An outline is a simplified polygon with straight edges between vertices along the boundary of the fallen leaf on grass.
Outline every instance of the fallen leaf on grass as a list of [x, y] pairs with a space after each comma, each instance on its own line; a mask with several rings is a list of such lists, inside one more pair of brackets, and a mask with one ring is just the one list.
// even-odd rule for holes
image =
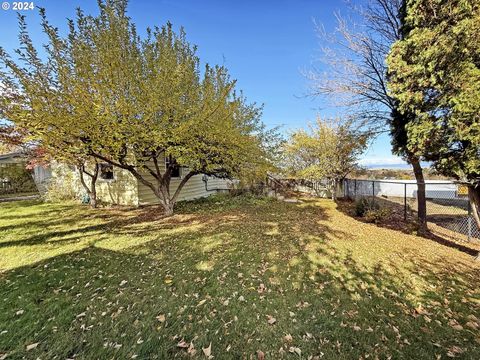
[[294, 353], [298, 355], [299, 356], [301, 356], [301, 349], [297, 347], [290, 347], [289, 350], [290, 353]]
[[267, 320], [268, 324], [272, 325], [276, 323], [276, 319], [270, 315], [267, 315]]
[[292, 342], [293, 340], [293, 338], [291, 334], [286, 334], [283, 338], [285, 342]]
[[452, 346], [452, 347], [448, 349], [447, 356], [450, 357], [456, 357], [456, 355], [461, 354], [465, 351], [465, 350], [457, 346]]
[[166, 319], [165, 314], [161, 314], [157, 316], [156, 319], [160, 322], [162, 323], [165, 322]]
[[479, 327], [478, 323], [471, 321], [470, 321], [466, 323], [466, 326], [471, 328], [474, 329], [478, 329]]
[[26, 346], [26, 350], [29, 351], [34, 349], [39, 345], [38, 341], [37, 343], [33, 343]]
[[20, 310], [19, 310], [14, 314], [18, 315], [22, 315], [24, 312], [24, 310], [22, 309]]
[[450, 320], [452, 321], [449, 321], [449, 325], [454, 329], [458, 331], [463, 330], [463, 326], [458, 323], [458, 322], [454, 320]]
[[181, 340], [181, 341], [177, 343], [177, 347], [182, 348], [188, 348], [189, 346], [189, 344], [183, 340]]
[[207, 348], [202, 348], [202, 350], [205, 356], [210, 359], [210, 358], [214, 358], [213, 357], [211, 354], [211, 342]]
[[468, 319], [472, 321], [479, 322], [480, 322], [480, 321], [475, 315], [471, 314], [467, 316]]
[[266, 288], [264, 284], [262, 283], [261, 283], [258, 288], [258, 290], [257, 288], [258, 293], [262, 293], [266, 291]]
[[194, 347], [193, 340], [190, 344], [190, 345], [187, 350], [187, 352], [190, 356], [194, 356], [196, 353], [196, 349]]
[[414, 309], [415, 313], [414, 311], [414, 315], [416, 317], [415, 315], [431, 315], [431, 313], [424, 309], [422, 305], [420, 305]]
[[265, 359], [265, 355], [262, 351], [258, 350], [257, 353], [257, 359], [259, 360], [263, 360]]

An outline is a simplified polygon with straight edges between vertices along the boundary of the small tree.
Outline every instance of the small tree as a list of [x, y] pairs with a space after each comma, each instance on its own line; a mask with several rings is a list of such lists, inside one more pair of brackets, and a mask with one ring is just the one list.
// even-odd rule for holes
[[[24, 19], [20, 16], [21, 34], [21, 48], [17, 53], [26, 65], [22, 68], [4, 52], [0, 51], [0, 58], [9, 71], [2, 74], [0, 80], [22, 97], [11, 104], [7, 115], [18, 127], [28, 129], [34, 138], [50, 141], [65, 139], [75, 148], [80, 145], [80, 152], [128, 171], [157, 196], [167, 215], [171, 214], [181, 191], [191, 177], [200, 173], [222, 177], [231, 177], [240, 175], [268, 161], [269, 155], [262, 144], [264, 128], [260, 121], [261, 109], [254, 104], [248, 104], [242, 94], [235, 91], [235, 81], [230, 78], [224, 66], [207, 66], [201, 71], [195, 47], [188, 44], [183, 28], [177, 35], [170, 24], [147, 31], [146, 39], [141, 39], [126, 12], [127, 1], [121, 0], [99, 1], [99, 16], [86, 16], [79, 9], [75, 21], [69, 20], [69, 35], [60, 37], [58, 30], [49, 24], [42, 9], [43, 28], [48, 37], [47, 60], [41, 62], [27, 32]], [[169, 192], [172, 173], [177, 166], [183, 167], [185, 172], [175, 192]], [[165, 169], [158, 161], [162, 155], [173, 159]]]
[[290, 140], [286, 146], [286, 152], [288, 160], [288, 165], [287, 170], [292, 176], [316, 180], [327, 179], [330, 186], [330, 191], [332, 195], [332, 199], [336, 200], [336, 195], [337, 185], [343, 181], [350, 172], [357, 168], [358, 157], [366, 150], [368, 139], [368, 135], [353, 128], [351, 123], [337, 120], [330, 121], [318, 119], [315, 125], [310, 127], [309, 131], [301, 130], [293, 133]]
[[423, 231], [426, 227], [426, 205], [424, 176], [419, 154], [412, 151], [407, 147], [406, 126], [414, 118], [414, 114], [400, 110], [398, 102], [387, 89], [388, 77], [386, 58], [393, 43], [403, 37], [403, 25], [404, 5], [403, 0], [368, 0], [363, 7], [353, 7], [353, 18], [361, 20], [358, 25], [355, 20], [337, 15], [337, 30], [332, 34], [327, 34], [322, 27], [317, 27], [322, 43], [322, 56], [321, 60], [326, 67], [326, 71], [312, 70], [308, 75], [313, 85], [312, 93], [316, 96], [326, 96], [334, 100], [336, 105], [344, 106], [362, 128], [370, 133], [377, 134], [390, 130], [393, 154], [400, 156], [412, 166], [418, 186], [417, 198], [419, 223]]
[[438, 172], [444, 175], [453, 177], [467, 183], [474, 216], [480, 228], [480, 43], [480, 3], [474, 0], [456, 1], [445, 1], [410, 0], [406, 2], [405, 27], [405, 38], [397, 42], [393, 47], [389, 57], [389, 67], [391, 75], [390, 88], [397, 99], [402, 112], [412, 112], [416, 115], [406, 128], [408, 143], [408, 150], [431, 161]]

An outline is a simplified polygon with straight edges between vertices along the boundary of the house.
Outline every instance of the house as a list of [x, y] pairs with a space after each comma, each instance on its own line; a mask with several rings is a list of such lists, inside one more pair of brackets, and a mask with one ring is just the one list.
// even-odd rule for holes
[[[27, 157], [22, 151], [13, 152], [4, 154], [0, 154], [0, 168], [3, 167], [12, 166], [12, 165], [21, 167], [25, 169], [27, 165]], [[32, 173], [31, 173], [37, 189], [41, 192], [45, 190], [45, 187], [49, 180], [51, 176], [51, 172], [50, 168], [46, 166], [37, 165], [33, 167]], [[8, 179], [0, 179], [4, 181], [2, 187]]]
[[[100, 163], [99, 175], [96, 183], [97, 199], [102, 202], [111, 204], [141, 206], [144, 205], [159, 204], [159, 200], [150, 188], [139, 181], [127, 170], [112, 165], [108, 163]], [[178, 201], [194, 199], [208, 196], [218, 192], [228, 191], [232, 184], [232, 181], [202, 174], [198, 174], [190, 178], [179, 194]], [[71, 181], [78, 198], [82, 198], [85, 194], [85, 191], [81, 184], [78, 173], [74, 168], [63, 165], [53, 166], [53, 178], [65, 181]], [[186, 169], [179, 167], [173, 171], [170, 186], [170, 193], [173, 194], [177, 188], [182, 178], [186, 173]], [[169, 160], [163, 156], [159, 158], [160, 170], [164, 171]], [[145, 172], [143, 174], [146, 179], [155, 183], [154, 178]], [[153, 163], [151, 167], [154, 168]]]
[[20, 152], [10, 152], [12, 153], [0, 154], [0, 167], [9, 164], [20, 164], [25, 163], [25, 156]]

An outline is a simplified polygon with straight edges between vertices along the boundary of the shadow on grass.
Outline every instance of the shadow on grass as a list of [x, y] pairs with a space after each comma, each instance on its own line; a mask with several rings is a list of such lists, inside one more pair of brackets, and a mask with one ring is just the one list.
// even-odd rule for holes
[[[107, 211], [71, 212], [66, 218], [85, 222], [89, 216], [102, 223], [70, 230], [67, 235], [80, 236], [101, 229], [103, 238], [152, 236], [151, 240], [123, 251], [112, 251], [95, 242], [85, 249], [53, 257], [30, 266], [20, 267], [0, 275], [0, 297], [4, 311], [0, 312], [0, 354], [5, 353], [12, 358], [132, 358], [184, 358], [187, 351], [177, 345], [183, 338], [189, 345], [192, 341], [199, 357], [203, 356], [201, 348], [212, 344], [212, 353], [217, 359], [248, 358], [261, 349], [270, 359], [288, 355], [290, 347], [298, 347], [303, 355], [321, 356], [327, 359], [370, 357], [429, 359], [447, 353], [466, 358], [479, 358], [480, 352], [476, 331], [468, 326], [468, 321], [475, 325], [480, 316], [477, 285], [479, 271], [462, 261], [442, 258], [435, 261], [419, 252], [403, 253], [396, 258], [367, 266], [352, 255], [338, 250], [331, 238], [351, 238], [352, 233], [332, 229], [328, 224], [332, 220], [326, 211], [313, 200], [292, 204], [264, 199], [257, 200], [235, 199], [200, 203], [207, 207], [197, 208], [197, 204], [185, 205], [180, 214], [167, 219], [150, 209], [114, 209]], [[35, 349], [27, 351], [26, 345], [39, 343]], [[32, 236], [20, 241], [43, 241]], [[267, 316], [275, 317], [275, 322], [269, 325]], [[55, 238], [55, 230], [43, 240]], [[165, 315], [165, 321], [156, 320], [159, 314]], [[292, 340], [284, 340], [288, 333]]]
[[[418, 227], [416, 211], [409, 209], [407, 213], [407, 219], [404, 218], [404, 206], [396, 202], [381, 198], [375, 198], [375, 202], [382, 208], [386, 208], [390, 211], [386, 217], [376, 222], [375, 225], [393, 230], [400, 231], [406, 234], [413, 234], [438, 243], [448, 247], [456, 249], [474, 257], [479, 255], [480, 251], [480, 244], [476, 242], [468, 242], [460, 239], [462, 232], [455, 233], [451, 236], [442, 236], [431, 231], [424, 234], [417, 231]], [[370, 223], [361, 217], [355, 216], [355, 202], [350, 200], [340, 199], [337, 202], [337, 209], [347, 215], [365, 223]], [[444, 221], [434, 223], [445, 228], [452, 232], [452, 227], [448, 224], [453, 224], [455, 219], [459, 215], [450, 215], [443, 218]], [[429, 215], [429, 221], [436, 218]], [[448, 217], [449, 221], [445, 221]]]

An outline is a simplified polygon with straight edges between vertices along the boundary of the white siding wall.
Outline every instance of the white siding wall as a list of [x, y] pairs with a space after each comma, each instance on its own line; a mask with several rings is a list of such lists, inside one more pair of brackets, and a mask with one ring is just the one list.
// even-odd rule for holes
[[[109, 204], [128, 205], [138, 206], [137, 179], [126, 170], [114, 166], [114, 180], [104, 180], [99, 177], [96, 182], [97, 198], [98, 200]], [[81, 183], [78, 171], [73, 167], [62, 164], [53, 164], [51, 180], [54, 181], [49, 183], [50, 191], [55, 191], [56, 182], [62, 182], [64, 186], [71, 187], [77, 198], [82, 199], [86, 192]], [[90, 185], [90, 178], [85, 174], [85, 181]]]
[[[205, 187], [205, 183], [202, 179], [203, 175], [196, 175], [189, 179], [181, 191], [178, 199], [179, 201], [186, 200], [191, 200], [197, 198], [208, 196], [217, 192], [218, 191], [207, 191]], [[150, 188], [138, 181], [138, 193], [139, 205], [155, 204], [159, 203], [158, 199]], [[209, 190], [218, 189], [227, 189], [228, 185], [228, 181], [226, 180], [213, 177], [208, 177], [207, 185]], [[172, 197], [182, 179], [179, 178], [172, 178], [170, 186], [170, 193]], [[164, 160], [163, 157], [159, 159], [159, 163], [161, 166], [161, 170], [164, 170]], [[155, 181], [151, 175], [145, 175], [149, 181]], [[186, 173], [187, 169], [182, 169], [181, 172]], [[153, 162], [150, 166], [154, 169]]]
[[[139, 204], [138, 197], [137, 180], [129, 171], [117, 167], [113, 167], [114, 171], [114, 180], [104, 180], [99, 177], [97, 180], [97, 198], [102, 201], [110, 204], [129, 205], [137, 206]], [[85, 180], [89, 180], [88, 176]]]
[[43, 194], [46, 190], [46, 188], [48, 184], [48, 182], [52, 176], [52, 172], [49, 166], [44, 167], [42, 166], [35, 166], [34, 169], [33, 177], [39, 192]]

